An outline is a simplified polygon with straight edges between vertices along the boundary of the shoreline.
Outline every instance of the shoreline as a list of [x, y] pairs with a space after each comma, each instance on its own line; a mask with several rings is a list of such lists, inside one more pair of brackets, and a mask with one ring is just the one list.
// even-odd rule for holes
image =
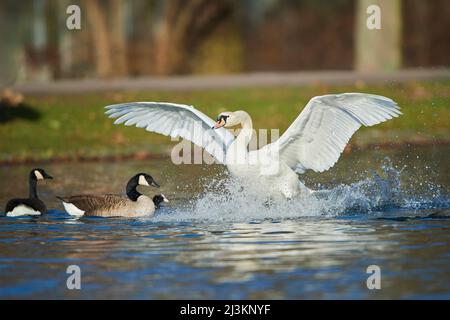
[[307, 71], [273, 72], [256, 72], [231, 74], [203, 75], [181, 75], [168, 77], [160, 76], [152, 76], [132, 78], [103, 79], [68, 79], [43, 83], [33, 83], [27, 82], [15, 84], [11, 88], [27, 95], [66, 94], [80, 94], [106, 92], [113, 92], [133, 90], [191, 91], [232, 89], [239, 88], [326, 85], [351, 85], [358, 84], [362, 85], [411, 82], [418, 81], [448, 81], [450, 77], [450, 68], [415, 68], [403, 69], [392, 72], [360, 72], [352, 70], [329, 70]]
[[[105, 156], [78, 156], [74, 157], [66, 156], [60, 156], [47, 159], [30, 158], [22, 159], [0, 160], [0, 167], [15, 166], [29, 164], [69, 163], [109, 162], [120, 162], [130, 160], [140, 161], [152, 159], [161, 159], [170, 158], [170, 154], [145, 152], [142, 151], [129, 154]], [[450, 140], [436, 140], [432, 141], [420, 141], [402, 142], [370, 143], [362, 145], [358, 145], [350, 143], [344, 149], [343, 153], [346, 154], [357, 151], [372, 150], [378, 149], [387, 150], [402, 147], [425, 147], [450, 146]]]
[[196, 106], [207, 115], [214, 116], [227, 109], [244, 109], [254, 117], [255, 128], [278, 128], [283, 132], [298, 116], [302, 106], [306, 105], [310, 98], [332, 92], [350, 92], [359, 91], [391, 97], [402, 107], [403, 116], [379, 125], [374, 130], [363, 128], [356, 138], [350, 140], [351, 146], [347, 148], [347, 152], [360, 148], [382, 148], [403, 146], [408, 144], [419, 145], [442, 144], [450, 140], [450, 128], [447, 120], [450, 116], [448, 82], [421, 82], [390, 86], [383, 85], [360, 88], [356, 85], [323, 87], [317, 85], [304, 87], [244, 88], [236, 90], [191, 91], [187, 92], [171, 91], [148, 91], [75, 95], [69, 98], [63, 95], [37, 96], [27, 97], [23, 108], [4, 110], [9, 112], [0, 113], [0, 136], [5, 137], [0, 144], [0, 164], [44, 163], [53, 162], [120, 161], [131, 159], [145, 159], [167, 155], [172, 143], [166, 137], [133, 127], [122, 126], [118, 127], [104, 114], [103, 106], [113, 103], [132, 101], [174, 101]]

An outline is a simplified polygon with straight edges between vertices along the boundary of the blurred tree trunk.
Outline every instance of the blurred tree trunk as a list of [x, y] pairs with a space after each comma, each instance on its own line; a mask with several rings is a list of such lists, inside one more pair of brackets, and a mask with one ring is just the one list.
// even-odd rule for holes
[[46, 23], [47, 27], [46, 30], [47, 35], [46, 54], [47, 63], [49, 64], [52, 79], [56, 79], [61, 77], [61, 71], [59, 45], [60, 40], [62, 31], [60, 27], [59, 13], [61, 8], [65, 9], [65, 7], [60, 7], [61, 1], [55, 0], [46, 0]]
[[[358, 0], [356, 9], [355, 44], [355, 68], [359, 71], [367, 72], [374, 71], [390, 71], [395, 70], [401, 67], [401, 34], [402, 29], [401, 0]], [[378, 5], [381, 10], [381, 29], [369, 29], [366, 24], [369, 16], [366, 9], [371, 5]]]
[[429, 16], [430, 10], [429, 9], [430, 1], [415, 1], [408, 3], [410, 9], [407, 13], [411, 15], [415, 25], [412, 26], [412, 30], [408, 30], [410, 34], [414, 35], [413, 39], [414, 49], [411, 55], [416, 59], [416, 64], [428, 66], [429, 64], [430, 51], [429, 49], [433, 46], [430, 43], [431, 38], [429, 34], [430, 26]]
[[111, 42], [111, 47], [114, 64], [114, 76], [127, 76], [127, 60], [126, 45], [125, 32], [124, 13], [123, 6], [124, 4], [122, 0], [110, 0], [111, 22], [111, 31], [109, 34]]
[[47, 51], [48, 47], [47, 28], [46, 2], [43, 0], [35, 0], [33, 3], [33, 24], [32, 47], [30, 51], [32, 56], [33, 64], [31, 70], [32, 71], [29, 75], [33, 80], [42, 81], [48, 81], [51, 77], [51, 69], [48, 62]]
[[85, 9], [92, 31], [96, 69], [98, 77], [105, 78], [115, 76], [127, 76], [127, 65], [126, 42], [124, 28], [124, 13], [123, 6], [124, 4], [122, 0], [107, 0], [107, 6], [102, 7], [99, 0], [84, 0]]
[[[24, 49], [25, 35], [25, 30], [30, 30], [33, 14], [32, 10], [23, 10], [21, 3], [9, 1], [0, 2], [0, 39], [2, 39], [0, 54], [0, 88], [10, 86], [25, 79], [27, 75], [26, 72], [25, 53]], [[20, 16], [22, 20], [21, 28], [17, 28], [17, 17]]]
[[176, 0], [167, 0], [165, 3], [164, 16], [160, 29], [156, 39], [156, 70], [158, 74], [168, 74], [185, 73], [189, 71], [189, 61], [196, 49], [223, 21], [229, 17], [232, 11], [233, 7], [231, 0], [194, 0], [190, 1]]
[[[59, 28], [58, 52], [59, 60], [59, 72], [58, 77], [62, 78], [72, 76], [72, 70], [74, 58], [73, 55], [73, 48], [74, 44], [73, 37], [73, 31], [66, 29], [66, 21], [67, 15], [58, 14], [58, 26], [64, 26]], [[53, 5], [55, 5], [59, 13], [60, 12], [65, 12], [67, 8], [72, 2], [71, 0], [54, 0], [51, 2], [57, 2]]]
[[101, 8], [98, 0], [85, 0], [84, 2], [85, 10], [92, 32], [94, 51], [94, 57], [97, 76], [103, 78], [110, 77], [112, 73], [112, 64], [110, 44], [108, 33], [108, 29], [105, 15], [105, 11]]

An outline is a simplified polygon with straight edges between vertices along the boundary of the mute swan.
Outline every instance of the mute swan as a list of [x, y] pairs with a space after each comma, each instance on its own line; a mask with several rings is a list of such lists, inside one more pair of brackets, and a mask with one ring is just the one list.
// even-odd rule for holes
[[163, 195], [154, 196], [153, 199], [139, 193], [136, 189], [138, 185], [147, 186], [151, 186], [159, 188], [159, 186], [150, 175], [143, 173], [138, 173], [129, 180], [126, 187], [126, 191], [127, 197], [113, 194], [97, 195], [80, 195], [65, 197], [58, 197], [63, 203], [65, 209], [70, 215], [79, 216], [124, 217], [134, 217], [149, 216], [153, 214], [155, 210], [159, 206], [162, 201], [169, 202]]
[[[357, 93], [345, 93], [318, 96], [311, 99], [297, 118], [278, 140], [257, 150], [247, 151], [252, 132], [252, 120], [246, 111], [224, 112], [219, 115], [216, 122], [192, 106], [161, 102], [136, 102], [111, 105], [106, 107], [106, 114], [111, 118], [117, 118], [114, 123], [119, 124], [131, 125], [175, 138], [180, 136], [205, 149], [221, 163], [226, 165], [232, 175], [255, 185], [257, 189], [274, 197], [292, 198], [303, 192], [312, 192], [299, 181], [297, 174], [303, 173], [308, 169], [318, 172], [326, 171], [335, 164], [352, 135], [361, 125], [371, 126], [401, 115], [400, 109], [394, 101], [386, 97], [376, 95]], [[236, 139], [226, 128], [232, 127], [240, 124], [242, 128]]]
[[30, 170], [29, 177], [29, 198], [21, 199], [13, 199], [9, 200], [7, 204], [5, 209], [6, 215], [12, 217], [26, 215], [40, 215], [46, 213], [47, 209], [43, 201], [38, 198], [37, 191], [37, 181], [47, 179], [54, 179], [42, 169], [38, 168]]

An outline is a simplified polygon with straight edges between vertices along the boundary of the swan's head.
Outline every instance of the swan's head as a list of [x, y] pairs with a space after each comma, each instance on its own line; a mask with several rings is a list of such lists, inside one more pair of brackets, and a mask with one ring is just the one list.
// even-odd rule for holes
[[212, 128], [217, 129], [222, 127], [226, 128], [230, 128], [239, 125], [242, 121], [239, 111], [235, 111], [237, 112], [224, 112], [220, 113], [215, 124]]

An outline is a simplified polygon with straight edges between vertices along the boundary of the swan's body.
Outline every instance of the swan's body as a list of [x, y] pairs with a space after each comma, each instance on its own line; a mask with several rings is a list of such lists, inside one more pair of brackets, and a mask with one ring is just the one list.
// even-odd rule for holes
[[113, 194], [97, 195], [80, 195], [65, 197], [58, 197], [61, 201], [67, 213], [74, 216], [89, 216], [112, 217], [135, 217], [150, 216], [154, 214], [155, 210], [162, 201], [169, 201], [162, 195], [156, 195], [153, 199], [139, 193], [136, 189], [138, 185], [159, 187], [152, 177], [144, 173], [140, 173], [132, 177], [127, 184], [126, 191], [127, 197]]
[[[311, 99], [302, 112], [281, 137], [274, 142], [254, 151], [247, 151], [253, 130], [251, 118], [245, 111], [227, 112], [221, 113], [216, 122], [191, 106], [170, 103], [142, 102], [119, 104], [107, 106], [107, 114], [112, 118], [117, 118], [116, 124], [134, 125], [147, 130], [174, 137], [180, 136], [204, 148], [221, 163], [227, 165], [231, 174], [273, 197], [283, 196], [287, 198], [292, 198], [303, 192], [310, 192], [298, 179], [297, 173], [303, 173], [308, 169], [318, 172], [326, 171], [335, 164], [352, 135], [361, 125], [371, 126], [396, 117], [401, 114], [396, 103], [387, 97], [357, 93], [343, 93], [345, 94], [318, 96]], [[241, 124], [242, 129], [236, 139], [229, 131], [222, 129], [233, 127]]]
[[[234, 117], [234, 121], [238, 121], [242, 128], [239, 134], [230, 145], [227, 150], [225, 157], [225, 162], [230, 172], [234, 177], [238, 177], [243, 183], [258, 190], [263, 194], [277, 197], [281, 195], [287, 198], [292, 198], [303, 192], [310, 192], [310, 190], [299, 181], [298, 176], [287, 164], [280, 160], [275, 146], [273, 150], [261, 148], [260, 150], [248, 152], [247, 147], [252, 137], [253, 132], [252, 122], [250, 117], [246, 111], [237, 111], [232, 113]], [[234, 126], [236, 122], [232, 122], [230, 126]]]

